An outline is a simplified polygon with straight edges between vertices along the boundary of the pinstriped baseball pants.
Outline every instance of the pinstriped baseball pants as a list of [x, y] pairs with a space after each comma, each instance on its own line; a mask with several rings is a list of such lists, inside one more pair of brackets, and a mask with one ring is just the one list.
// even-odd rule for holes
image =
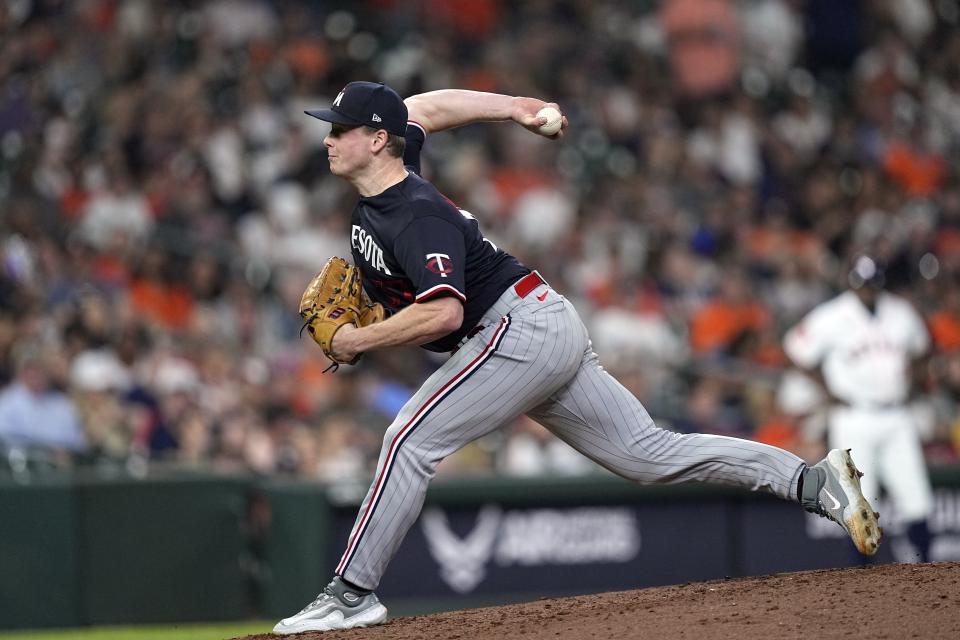
[[658, 428], [639, 401], [600, 366], [584, 326], [573, 306], [544, 283], [522, 299], [510, 287], [480, 321], [484, 329], [468, 340], [423, 385], [400, 412], [386, 432], [374, 480], [362, 504], [336, 573], [356, 585], [374, 590], [402, 540], [420, 513], [428, 485], [440, 460], [467, 444], [525, 413], [579, 451], [616, 474], [641, 483], [679, 483], [696, 481], [766, 492], [788, 500], [796, 500], [796, 482], [805, 462], [789, 452], [756, 442], [704, 434], [678, 434]]

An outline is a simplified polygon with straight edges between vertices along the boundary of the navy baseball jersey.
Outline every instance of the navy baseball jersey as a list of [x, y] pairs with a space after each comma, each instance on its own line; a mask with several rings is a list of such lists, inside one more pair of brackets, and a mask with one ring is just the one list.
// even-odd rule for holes
[[404, 161], [410, 174], [401, 182], [372, 197], [361, 197], [352, 213], [350, 239], [354, 264], [361, 267], [364, 288], [371, 299], [382, 304], [392, 313], [414, 303], [424, 302], [440, 296], [454, 296], [464, 304], [463, 322], [459, 329], [422, 347], [432, 351], [452, 351], [507, 288], [531, 271], [514, 258], [483, 237], [473, 216], [457, 207], [429, 182], [420, 177], [420, 152], [425, 141], [425, 132], [413, 122], [407, 126]]

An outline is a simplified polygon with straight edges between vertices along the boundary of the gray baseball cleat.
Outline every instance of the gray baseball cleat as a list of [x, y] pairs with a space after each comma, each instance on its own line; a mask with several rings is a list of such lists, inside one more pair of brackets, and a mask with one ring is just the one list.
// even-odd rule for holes
[[875, 512], [861, 492], [859, 478], [863, 475], [855, 466], [848, 450], [833, 449], [827, 454], [826, 458], [808, 469], [805, 477], [801, 505], [808, 511], [835, 521], [847, 531], [859, 552], [865, 555], [876, 554], [883, 531], [878, 524], [879, 513]]
[[311, 631], [327, 631], [369, 626], [383, 623], [387, 617], [387, 610], [372, 592], [365, 595], [358, 594], [343, 583], [337, 575], [326, 588], [309, 604], [296, 615], [283, 619], [274, 626], [273, 633], [285, 635]]

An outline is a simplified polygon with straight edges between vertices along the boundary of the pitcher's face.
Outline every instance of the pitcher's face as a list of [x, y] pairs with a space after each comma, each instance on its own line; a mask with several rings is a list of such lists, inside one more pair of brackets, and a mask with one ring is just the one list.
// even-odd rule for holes
[[348, 177], [356, 174], [370, 163], [373, 157], [372, 144], [372, 138], [374, 134], [369, 131], [367, 127], [333, 124], [330, 133], [323, 139], [328, 152], [328, 159], [331, 172], [335, 175], [343, 177]]

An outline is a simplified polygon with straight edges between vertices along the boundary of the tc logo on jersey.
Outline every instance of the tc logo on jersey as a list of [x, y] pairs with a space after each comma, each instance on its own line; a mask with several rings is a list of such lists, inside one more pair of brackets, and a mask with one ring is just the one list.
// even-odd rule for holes
[[446, 278], [448, 274], [453, 272], [453, 265], [448, 254], [432, 253], [426, 255], [427, 262], [425, 267], [432, 272], [440, 274], [442, 278]]

